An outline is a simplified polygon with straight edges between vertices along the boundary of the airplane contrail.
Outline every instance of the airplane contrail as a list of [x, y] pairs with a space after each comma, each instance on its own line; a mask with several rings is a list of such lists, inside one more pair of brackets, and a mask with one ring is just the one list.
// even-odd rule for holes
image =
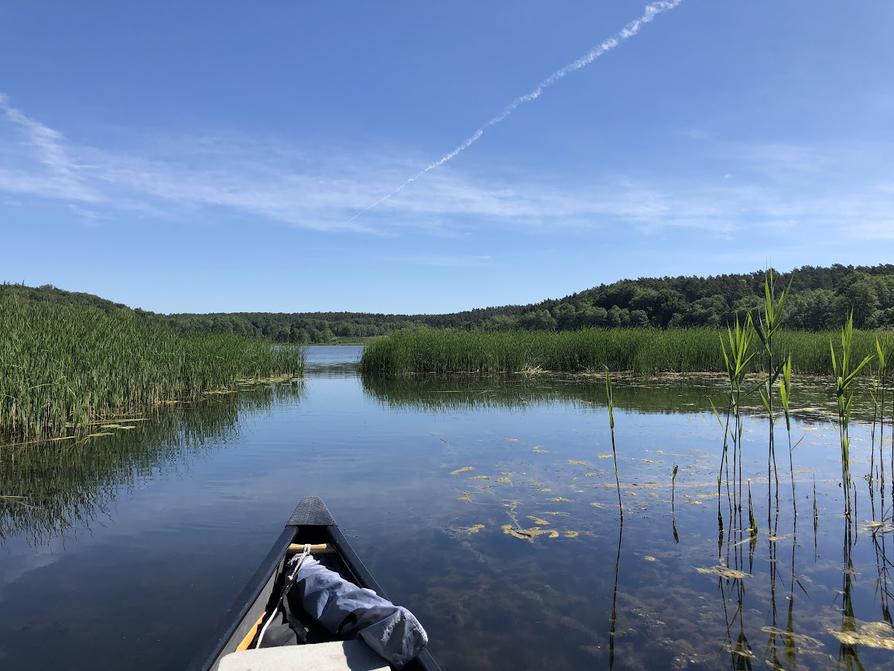
[[585, 67], [630, 38], [638, 34], [642, 26], [651, 22], [658, 15], [676, 8], [684, 0], [658, 0], [648, 4], [640, 17], [626, 24], [621, 31], [597, 45], [584, 55], [556, 71], [543, 80], [531, 91], [514, 99], [500, 113], [493, 117], [477, 129], [454, 149], [415, 174], [402, 184], [353, 216], [348, 223], [352, 223], [358, 218], [396, 195], [428, 173], [453, 159], [480, 139], [488, 129], [502, 122], [521, 106], [537, 99], [549, 88], [568, 75]]

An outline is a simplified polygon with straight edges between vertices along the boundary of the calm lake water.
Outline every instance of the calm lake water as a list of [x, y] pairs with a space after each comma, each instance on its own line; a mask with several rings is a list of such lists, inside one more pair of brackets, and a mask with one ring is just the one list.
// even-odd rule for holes
[[[321, 495], [358, 551], [393, 599], [413, 609], [429, 632], [432, 652], [445, 669], [573, 669], [596, 666], [623, 669], [807, 668], [893, 668], [894, 640], [888, 603], [894, 536], [886, 526], [872, 533], [865, 522], [891, 515], [890, 467], [885, 502], [868, 497], [869, 424], [863, 420], [853, 429], [854, 473], [858, 494], [855, 531], [846, 536], [837, 441], [828, 382], [806, 384], [793, 430], [799, 524], [793, 529], [784, 422], [776, 424], [781, 484], [779, 520], [767, 528], [766, 419], [746, 417], [744, 474], [751, 479], [758, 538], [729, 524], [726, 494], [720, 498], [726, 529], [718, 536], [716, 481], [722, 432], [709, 403], [724, 404], [720, 379], [618, 379], [615, 392], [617, 436], [625, 518], [619, 526], [607, 415], [600, 382], [562, 379], [363, 381], [356, 370], [360, 347], [310, 347], [304, 384], [223, 395], [194, 406], [174, 405], [143, 421], [123, 422], [86, 441], [0, 448], [0, 522], [0, 668], [180, 669], [191, 659], [195, 642], [219, 630], [219, 615], [248, 580], [301, 496]], [[672, 516], [670, 473], [679, 464]], [[814, 476], [819, 523], [813, 525]]]

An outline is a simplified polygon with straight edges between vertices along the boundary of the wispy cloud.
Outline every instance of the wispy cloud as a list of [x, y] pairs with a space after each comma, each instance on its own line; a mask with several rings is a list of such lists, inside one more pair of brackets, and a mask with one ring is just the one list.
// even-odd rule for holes
[[70, 157], [64, 145], [64, 137], [57, 131], [38, 122], [11, 105], [6, 95], [0, 92], [0, 110], [13, 131], [17, 131], [15, 139], [23, 151], [16, 151], [14, 146], [7, 147], [3, 154], [4, 159], [14, 159], [18, 156], [28, 157], [44, 168], [40, 175], [0, 165], [0, 188], [6, 191], [49, 195], [62, 194], [66, 199], [84, 202], [94, 202], [100, 198], [84, 186], [78, 176], [80, 167]]
[[640, 17], [627, 23], [622, 30], [615, 35], [604, 40], [582, 56], [556, 71], [543, 80], [531, 91], [512, 100], [500, 113], [488, 120], [452, 150], [407, 179], [395, 189], [391, 190], [351, 217], [351, 222], [389, 200], [432, 171], [451, 161], [472, 146], [491, 128], [501, 123], [520, 107], [541, 97], [545, 91], [569, 75], [586, 67], [627, 40], [637, 35], [643, 26], [651, 22], [660, 14], [676, 8], [684, 0], [658, 0], [648, 4]]
[[350, 231], [394, 235], [410, 230], [457, 235], [490, 227], [539, 231], [570, 231], [594, 228], [656, 234], [685, 228], [727, 238], [761, 229], [795, 237], [821, 229], [860, 239], [891, 239], [894, 207], [894, 169], [871, 159], [879, 150], [820, 148], [774, 141], [751, 143], [721, 140], [703, 132], [691, 136], [708, 162], [722, 165], [716, 176], [607, 173], [561, 176], [550, 182], [517, 173], [511, 179], [488, 177], [446, 166], [413, 189], [397, 194], [368, 216], [348, 224], [351, 215], [419, 163], [418, 157], [375, 151], [323, 155], [278, 141], [216, 137], [181, 137], [144, 140], [139, 149], [117, 150], [68, 141], [64, 134], [35, 120], [0, 96], [0, 191], [21, 207], [29, 198], [61, 202], [78, 218], [102, 226], [124, 218], [163, 218], [185, 221], [227, 216], [250, 225], [279, 224], [327, 232]]

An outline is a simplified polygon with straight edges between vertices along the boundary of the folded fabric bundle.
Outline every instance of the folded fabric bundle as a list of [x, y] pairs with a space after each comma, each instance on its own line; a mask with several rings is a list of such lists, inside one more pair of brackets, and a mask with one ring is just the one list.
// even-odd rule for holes
[[358, 637], [396, 668], [401, 668], [420, 653], [429, 640], [424, 628], [410, 611], [381, 597], [372, 590], [361, 588], [346, 580], [337, 573], [326, 568], [309, 555], [301, 564], [291, 591], [292, 598], [298, 598], [305, 612], [312, 616], [329, 632], [340, 637]]

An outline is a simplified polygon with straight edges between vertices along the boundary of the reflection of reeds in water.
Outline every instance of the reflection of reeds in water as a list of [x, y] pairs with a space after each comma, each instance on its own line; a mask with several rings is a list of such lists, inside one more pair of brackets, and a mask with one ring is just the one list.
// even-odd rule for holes
[[671, 476], [671, 496], [672, 518], [672, 532], [675, 543], [679, 543], [679, 537], [676, 525], [675, 506], [675, 482], [678, 471], [678, 465], [674, 463]]
[[94, 518], [104, 513], [122, 487], [130, 487], [143, 478], [183, 464], [193, 455], [205, 449], [210, 440], [219, 443], [234, 437], [241, 414], [266, 408], [281, 398], [294, 398], [301, 393], [302, 385], [290, 384], [261, 388], [239, 394], [221, 395], [196, 404], [165, 407], [143, 421], [122, 420], [114, 426], [127, 428], [108, 428], [98, 437], [74, 441], [0, 447], [0, 539], [16, 534], [24, 534], [34, 543], [44, 542], [74, 526], [89, 526]]
[[619, 527], [619, 531], [614, 573], [614, 577], [612, 597], [612, 602], [610, 618], [609, 647], [609, 669], [613, 669], [615, 655], [617, 624], [617, 600], [619, 581], [619, 574], [621, 551], [621, 546], [623, 534], [623, 522]]
[[[842, 590], [842, 618], [840, 632], [844, 634], [853, 634], [857, 631], [853, 600], [853, 590], [854, 568], [852, 558], [853, 540], [851, 523], [846, 523], [843, 547]], [[838, 664], [839, 668], [851, 669], [864, 669], [863, 665], [859, 658], [856, 645], [845, 642], [846, 637], [842, 635], [839, 639]]]

